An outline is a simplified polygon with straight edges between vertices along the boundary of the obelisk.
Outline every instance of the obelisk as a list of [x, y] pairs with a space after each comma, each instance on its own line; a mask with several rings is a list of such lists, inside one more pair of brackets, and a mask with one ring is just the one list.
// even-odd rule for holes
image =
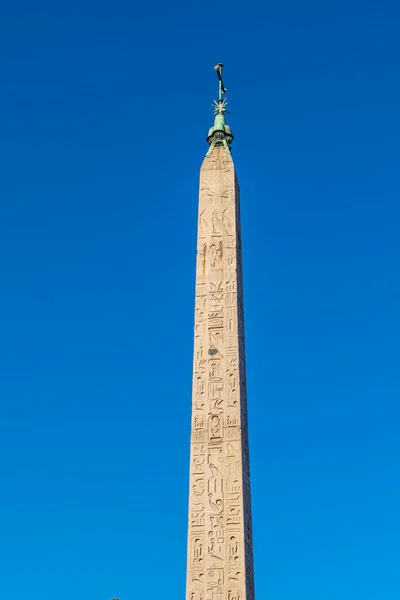
[[222, 63], [215, 67], [219, 81], [219, 98], [214, 103], [215, 122], [208, 135], [209, 150], [201, 166], [198, 223], [194, 346], [193, 389], [190, 470], [187, 576], [186, 600], [254, 600], [254, 589], [247, 412], [244, 331], [239, 188], [231, 153], [232, 133], [226, 122], [226, 107], [225, 90], [222, 80]]

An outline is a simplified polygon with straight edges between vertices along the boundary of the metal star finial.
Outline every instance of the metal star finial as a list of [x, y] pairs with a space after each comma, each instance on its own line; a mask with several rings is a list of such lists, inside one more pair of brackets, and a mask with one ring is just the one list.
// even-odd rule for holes
[[222, 76], [223, 63], [219, 63], [213, 68], [217, 72], [219, 83], [219, 91], [218, 100], [213, 100], [214, 125], [209, 130], [207, 141], [210, 146], [207, 156], [209, 156], [212, 150], [216, 146], [223, 146], [228, 153], [230, 153], [230, 147], [233, 140], [232, 132], [230, 127], [226, 122], [226, 117], [228, 113], [227, 108], [227, 100], [223, 96], [227, 91], [223, 83]]
[[228, 102], [225, 98], [217, 101], [213, 100], [213, 114], [216, 115], [221, 114], [221, 115], [225, 114], [229, 114], [229, 112], [226, 107], [227, 107]]

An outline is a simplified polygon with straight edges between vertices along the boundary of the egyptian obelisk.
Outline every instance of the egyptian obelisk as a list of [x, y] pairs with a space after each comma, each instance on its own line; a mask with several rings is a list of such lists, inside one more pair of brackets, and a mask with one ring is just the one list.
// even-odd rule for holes
[[215, 122], [208, 135], [209, 148], [200, 170], [196, 282], [192, 415], [190, 469], [187, 578], [186, 600], [254, 600], [254, 588], [250, 488], [244, 332], [239, 188], [231, 153], [232, 133], [226, 122], [226, 92], [222, 79], [222, 63], [215, 67], [219, 82], [219, 98], [214, 103]]

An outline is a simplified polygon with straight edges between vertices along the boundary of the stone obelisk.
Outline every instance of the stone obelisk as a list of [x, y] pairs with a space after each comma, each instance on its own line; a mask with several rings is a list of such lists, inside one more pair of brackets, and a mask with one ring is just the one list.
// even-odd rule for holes
[[245, 362], [239, 189], [231, 154], [232, 133], [225, 120], [226, 110], [225, 90], [222, 80], [222, 63], [215, 67], [219, 81], [219, 98], [214, 107], [215, 121], [208, 136], [209, 149], [201, 167], [198, 228], [195, 314], [192, 421], [191, 440], [188, 538], [187, 582], [186, 600], [254, 600], [252, 537]]

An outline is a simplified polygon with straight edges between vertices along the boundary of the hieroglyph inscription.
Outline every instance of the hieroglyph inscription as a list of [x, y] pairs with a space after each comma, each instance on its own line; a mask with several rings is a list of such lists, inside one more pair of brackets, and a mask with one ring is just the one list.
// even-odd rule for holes
[[216, 146], [204, 161], [201, 169], [197, 253], [193, 378], [192, 424], [191, 439], [187, 580], [187, 600], [254, 600], [249, 461], [247, 430], [247, 406], [246, 393], [240, 222], [239, 205], [239, 191], [232, 159], [223, 147]]

